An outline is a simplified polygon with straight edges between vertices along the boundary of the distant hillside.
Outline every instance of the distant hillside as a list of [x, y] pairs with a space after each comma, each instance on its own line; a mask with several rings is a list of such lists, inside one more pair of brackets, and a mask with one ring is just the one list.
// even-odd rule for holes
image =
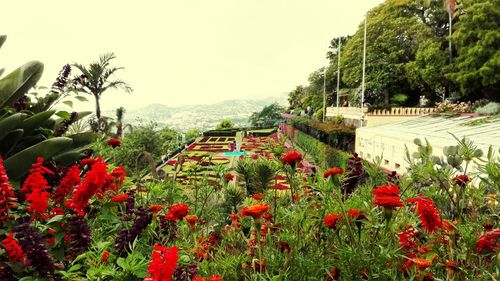
[[[231, 120], [239, 126], [246, 126], [250, 115], [254, 112], [262, 110], [263, 107], [276, 102], [287, 107], [287, 97], [285, 93], [279, 96], [253, 100], [249, 99], [241, 99], [227, 100], [213, 104], [201, 105], [189, 105], [177, 107], [172, 107], [162, 104], [152, 104], [141, 109], [127, 111], [125, 114], [125, 122], [133, 124], [146, 123], [153, 121], [157, 123], [162, 127], [166, 126], [170, 128], [182, 131], [186, 131], [193, 128], [197, 128], [201, 130], [214, 129], [221, 119], [226, 118]], [[114, 116], [114, 112], [109, 111], [104, 114], [108, 116]]]

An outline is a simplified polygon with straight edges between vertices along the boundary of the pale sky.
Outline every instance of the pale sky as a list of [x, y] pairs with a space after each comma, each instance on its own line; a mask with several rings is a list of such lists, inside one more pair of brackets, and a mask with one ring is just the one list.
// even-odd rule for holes
[[[363, 19], [364, 14], [383, 0], [211, 0], [185, 0], [175, 1], [145, 0], [141, 1], [115, 0], [92, 0], [80, 1], [58, 0], [28, 0], [22, 1], [11, 0], [2, 2], [2, 14], [0, 18], [0, 34], [5, 34], [9, 37], [0, 51], [0, 68], [6, 68], [6, 73], [31, 60], [38, 60], [44, 63], [45, 71], [39, 84], [50, 87], [63, 64], [77, 62], [85, 65], [107, 52], [114, 52], [117, 57], [114, 61], [114, 66], [122, 66], [126, 69], [117, 73], [117, 77], [128, 82], [135, 89], [132, 94], [117, 92], [105, 93], [102, 102], [103, 109], [113, 109], [121, 105], [131, 109], [154, 103], [161, 103], [172, 106], [189, 104], [212, 103], [233, 98], [263, 98], [289, 92], [297, 85], [306, 84], [309, 73], [327, 64], [325, 56], [331, 39], [340, 35], [353, 34]], [[78, 105], [78, 109], [93, 108], [93, 102]]]

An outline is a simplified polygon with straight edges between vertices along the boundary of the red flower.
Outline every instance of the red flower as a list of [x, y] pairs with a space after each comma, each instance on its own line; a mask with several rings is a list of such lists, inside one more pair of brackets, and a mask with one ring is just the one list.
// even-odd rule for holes
[[196, 276], [193, 277], [192, 281], [206, 281], [206, 278], [200, 277], [196, 275]]
[[91, 166], [97, 162], [99, 160], [92, 158], [85, 158], [80, 161], [80, 164], [82, 167], [87, 165], [90, 166]]
[[118, 181], [118, 187], [121, 187], [123, 184], [124, 180], [126, 176], [126, 172], [124, 167], [122, 166], [118, 167], [116, 167], [111, 173], [111, 175], [114, 179]]
[[270, 221], [271, 221], [273, 217], [273, 215], [269, 213], [266, 213], [262, 216], [265, 220]]
[[252, 197], [253, 199], [259, 201], [263, 199], [264, 198], [264, 194], [262, 193], [256, 193], [258, 194], [253, 194]]
[[417, 212], [420, 218], [423, 228], [429, 233], [434, 233], [438, 229], [442, 227], [442, 222], [438, 210], [435, 206], [432, 200], [426, 197], [422, 194], [419, 194], [419, 197], [413, 198], [407, 200], [408, 203], [415, 203], [416, 205]]
[[452, 182], [456, 185], [462, 188], [465, 187], [465, 186], [469, 180], [469, 177], [466, 175], [459, 175], [452, 179]]
[[235, 176], [230, 173], [227, 173], [225, 176], [225, 181], [228, 182], [234, 180]]
[[171, 281], [175, 270], [178, 259], [178, 248], [174, 246], [174, 247], [168, 249], [164, 246], [155, 245], [152, 254], [152, 259], [149, 264], [147, 272], [150, 275], [143, 280], [158, 281]]
[[286, 153], [282, 159], [282, 163], [285, 165], [295, 166], [298, 163], [302, 160], [302, 156], [299, 152], [295, 151], [291, 151], [291, 152]]
[[342, 173], [344, 172], [342, 168], [332, 168], [328, 169], [328, 170], [324, 172], [323, 177], [326, 178], [330, 177], [331, 176], [335, 176], [340, 174], [344, 174]]
[[326, 280], [328, 281], [339, 280], [341, 275], [340, 269], [336, 267], [332, 269], [328, 275]]
[[216, 274], [218, 275], [213, 275], [206, 280], [208, 281], [223, 281], [223, 279], [220, 275]]
[[118, 194], [114, 196], [111, 199], [112, 202], [115, 203], [125, 202], [128, 198], [128, 195], [126, 194]]
[[119, 139], [115, 138], [112, 138], [108, 140], [107, 144], [113, 148], [119, 147], [121, 145], [121, 141]]
[[14, 233], [11, 232], [3, 241], [2, 239], [2, 246], [6, 253], [10, 262], [19, 262], [24, 263], [25, 257], [25, 255], [22, 249], [18, 243], [14, 238]]
[[151, 204], [148, 208], [148, 210], [154, 214], [155, 214], [162, 210], [163, 208], [163, 206], [154, 204], [152, 206]]
[[500, 243], [496, 242], [500, 237], [500, 229], [495, 229], [491, 231], [480, 237], [476, 243], [476, 246], [475, 251], [478, 253], [495, 253], [498, 248], [500, 248]]
[[104, 263], [107, 263], [108, 259], [108, 258], [110, 254], [108, 251], [107, 251], [103, 252], [103, 253], [101, 257], [101, 261]]
[[374, 194], [375, 198], [372, 204], [384, 207], [384, 208], [391, 209], [398, 207], [403, 207], [404, 205], [400, 198], [400, 191], [397, 185], [390, 186], [388, 185], [384, 185], [372, 190], [372, 194]]
[[188, 214], [189, 210], [189, 206], [185, 204], [176, 204], [169, 207], [169, 212], [166, 216], [166, 218], [167, 220], [175, 222], [176, 221], [181, 220]]
[[28, 210], [29, 212], [33, 212], [33, 218], [39, 218], [37, 217], [45, 218], [45, 213], [48, 207], [48, 202], [50, 194], [46, 190], [51, 189], [47, 181], [44, 176], [44, 174], [55, 174], [51, 171], [43, 166], [43, 158], [39, 157], [38, 156], [37, 163], [33, 164], [30, 170], [30, 175], [28, 176], [23, 184], [21, 191], [26, 194], [26, 201], [30, 203]]
[[3, 164], [3, 160], [0, 156], [0, 223], [5, 220], [6, 220], [12, 217], [8, 213], [10, 209], [15, 209], [18, 207], [14, 204], [17, 200], [14, 191], [10, 183]]
[[86, 207], [90, 199], [103, 187], [106, 182], [107, 172], [107, 165], [100, 157], [97, 162], [93, 164], [91, 169], [86, 175], [83, 181], [76, 189], [73, 193], [72, 198], [65, 203], [66, 207], [72, 209], [81, 215], [84, 213], [83, 211]]
[[407, 251], [411, 251], [419, 247], [415, 237], [417, 236], [419, 232], [412, 226], [409, 226], [406, 231], [402, 232], [398, 234], [399, 238], [399, 243], [403, 250]]
[[52, 197], [54, 201], [59, 202], [63, 202], [65, 198], [75, 187], [79, 185], [81, 180], [80, 177], [80, 172], [81, 172], [78, 166], [74, 165], [67, 171], [64, 177], [59, 184]]
[[186, 215], [185, 218], [186, 222], [193, 228], [196, 226], [197, 218], [197, 216], [195, 215]]
[[358, 209], [351, 209], [349, 210], [348, 210], [347, 214], [349, 218], [355, 221], [362, 220], [366, 219], [366, 216]]
[[336, 230], [337, 228], [337, 224], [343, 219], [343, 215], [339, 213], [332, 213], [334, 214], [329, 214], [324, 217], [324, 224], [329, 228]]
[[242, 209], [241, 214], [243, 216], [250, 216], [254, 218], [255, 220], [260, 219], [262, 215], [270, 209], [270, 206], [267, 204], [260, 203], [256, 203], [250, 206], [246, 206]]
[[275, 184], [274, 189], [281, 190], [285, 190], [289, 189], [288, 187], [282, 184]]

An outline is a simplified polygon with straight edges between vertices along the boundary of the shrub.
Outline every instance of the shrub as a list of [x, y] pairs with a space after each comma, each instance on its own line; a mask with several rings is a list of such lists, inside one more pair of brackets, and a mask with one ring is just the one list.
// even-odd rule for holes
[[492, 102], [489, 103], [476, 109], [475, 112], [476, 114], [487, 115], [491, 115], [500, 114], [500, 103]]

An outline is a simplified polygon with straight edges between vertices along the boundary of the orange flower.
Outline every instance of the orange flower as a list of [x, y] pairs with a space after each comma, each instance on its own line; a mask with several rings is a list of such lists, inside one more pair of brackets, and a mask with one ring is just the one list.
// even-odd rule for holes
[[253, 193], [252, 198], [258, 201], [262, 200], [264, 198], [264, 194], [262, 193], [256, 193], [258, 194], [254, 194]]
[[428, 260], [430, 259], [419, 258], [415, 258], [411, 260], [416, 267], [420, 270], [425, 270], [427, 268], [432, 266], [432, 261]]
[[113, 196], [111, 200], [114, 203], [118, 203], [126, 201], [128, 199], [128, 195], [126, 194], [119, 194], [114, 196]]
[[344, 172], [342, 168], [338, 168], [334, 167], [335, 168], [331, 168], [324, 172], [323, 177], [326, 178], [330, 177], [331, 176], [335, 176], [341, 174]]
[[162, 210], [164, 208], [160, 205], [152, 204], [154, 205], [150, 205], [148, 208], [148, 209], [151, 213], [155, 214]]
[[186, 215], [185, 218], [186, 222], [193, 228], [196, 226], [197, 218], [197, 216], [195, 215]]
[[260, 219], [262, 215], [270, 209], [270, 206], [267, 204], [257, 203], [250, 206], [247, 206], [242, 209], [241, 215], [244, 216], [250, 216], [257, 220], [258, 219]]

